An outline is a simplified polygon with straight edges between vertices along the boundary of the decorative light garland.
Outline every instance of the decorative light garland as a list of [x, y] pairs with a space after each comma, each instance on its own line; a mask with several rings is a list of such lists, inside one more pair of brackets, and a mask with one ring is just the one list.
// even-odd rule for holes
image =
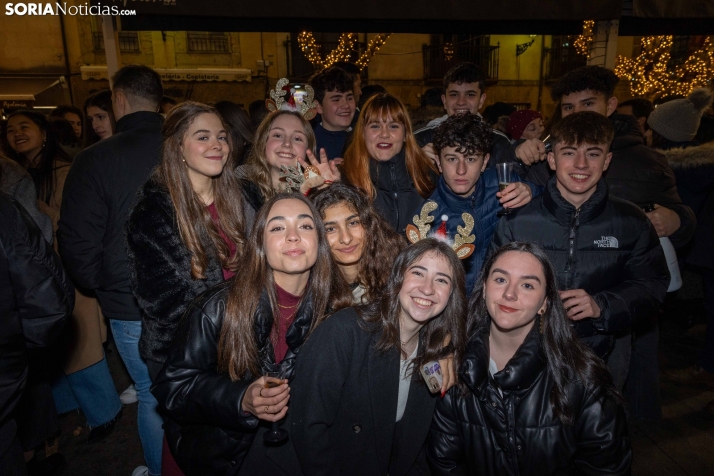
[[593, 30], [595, 22], [592, 20], [586, 20], [583, 24], [583, 33], [579, 35], [573, 44], [577, 52], [582, 55], [590, 59], [590, 45], [593, 40]]
[[361, 70], [368, 65], [373, 55], [385, 44], [387, 40], [391, 35], [391, 33], [379, 33], [370, 41], [366, 50], [355, 63], [359, 66]]
[[650, 96], [666, 97], [673, 95], [688, 95], [694, 88], [705, 87], [714, 77], [714, 46], [708, 36], [705, 40], [701, 48], [688, 57], [684, 63], [676, 66], [673, 70], [667, 67], [671, 57], [670, 51], [673, 41], [673, 36], [651, 36], [641, 39], [642, 52], [638, 57], [631, 59], [619, 56], [615, 72], [618, 76], [629, 78], [631, 92], [635, 97]]
[[453, 43], [449, 42], [445, 42], [443, 47], [444, 55], [444, 57], [446, 61], [450, 61], [452, 58], [454, 54], [454, 48]]
[[[340, 35], [338, 46], [333, 50], [323, 59], [320, 53], [320, 46], [316, 41], [312, 33], [304, 31], [298, 35], [298, 43], [302, 51], [310, 62], [312, 64], [319, 67], [326, 68], [339, 61], [348, 61], [352, 54], [357, 38], [357, 34], [353, 33], [344, 33]], [[378, 34], [370, 41], [366, 50], [355, 63], [361, 70], [368, 65], [371, 58], [386, 41], [391, 34]]]

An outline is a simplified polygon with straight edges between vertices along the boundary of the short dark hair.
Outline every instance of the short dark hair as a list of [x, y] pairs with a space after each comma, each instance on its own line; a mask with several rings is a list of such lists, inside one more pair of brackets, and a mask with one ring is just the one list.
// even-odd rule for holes
[[643, 117], [648, 118], [654, 109], [654, 106], [652, 102], [646, 99], [642, 98], [634, 98], [619, 104], [617, 108], [629, 106], [632, 108], [633, 114], [635, 117], [639, 118]]
[[335, 92], [344, 93], [353, 92], [353, 85], [354, 81], [352, 75], [340, 68], [334, 66], [323, 70], [314, 75], [309, 81], [314, 91], [314, 97], [317, 102], [322, 103], [326, 92]]
[[160, 104], [164, 95], [161, 76], [152, 69], [146, 66], [137, 64], [133, 64], [122, 67], [112, 76], [112, 90], [120, 90], [129, 95], [134, 96], [148, 102], [158, 110]]
[[473, 63], [465, 62], [457, 65], [450, 69], [446, 74], [443, 81], [443, 87], [445, 92], [447, 90], [449, 85], [453, 83], [459, 84], [468, 83], [477, 83], [482, 94], [485, 92], [485, 85], [486, 77], [482, 70]]
[[263, 120], [267, 117], [270, 112], [266, 107], [264, 99], [259, 99], [250, 103], [248, 110], [250, 118], [256, 130]]
[[442, 109], [443, 105], [441, 97], [445, 92], [443, 88], [437, 87], [433, 87], [428, 89], [422, 93], [420, 101], [420, 105], [422, 108], [429, 107], [438, 107]]
[[82, 120], [84, 120], [84, 115], [80, 109], [72, 105], [59, 105], [50, 112], [49, 117], [54, 118], [64, 119], [64, 115], [68, 113], [72, 113], [78, 116]]
[[434, 134], [433, 145], [438, 155], [445, 147], [456, 147], [458, 152], [464, 154], [480, 154], [484, 155], [490, 151], [491, 145], [491, 135], [490, 128], [482, 121], [478, 115], [467, 113], [450, 116], [441, 123]]
[[598, 144], [605, 143], [609, 145], [612, 141], [614, 136], [614, 129], [609, 119], [604, 115], [591, 111], [585, 111], [571, 114], [562, 119], [553, 126], [550, 133], [551, 137], [551, 141], [553, 145], [561, 143], [580, 145], [584, 143], [591, 144]]
[[582, 91], [588, 90], [603, 93], [607, 100], [614, 95], [614, 91], [619, 79], [613, 71], [599, 66], [585, 66], [572, 71], [561, 77], [551, 88], [551, 95], [554, 101], [560, 101], [563, 96]]

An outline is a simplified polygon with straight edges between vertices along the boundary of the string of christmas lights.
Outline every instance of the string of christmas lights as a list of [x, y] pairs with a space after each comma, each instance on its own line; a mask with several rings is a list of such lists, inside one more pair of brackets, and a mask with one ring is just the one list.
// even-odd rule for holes
[[582, 55], [590, 59], [590, 45], [593, 40], [593, 30], [595, 22], [592, 20], [586, 20], [583, 24], [583, 33], [579, 35], [573, 44], [577, 52]]
[[355, 63], [359, 66], [361, 70], [368, 65], [373, 55], [385, 44], [387, 40], [391, 35], [391, 33], [379, 33], [370, 41], [366, 50]]
[[[311, 32], [302, 31], [298, 36], [298, 43], [302, 51], [313, 65], [324, 68], [327, 68], [336, 62], [349, 60], [354, 50], [355, 43], [357, 40], [357, 34], [353, 33], [344, 33], [340, 35], [338, 46], [333, 50], [323, 59], [320, 53], [320, 47]], [[368, 65], [371, 58], [384, 44], [391, 34], [378, 34], [370, 41], [366, 50], [355, 63], [362, 69]]]
[[694, 52], [682, 63], [673, 67], [669, 66], [673, 36], [650, 36], [641, 39], [642, 52], [638, 57], [631, 59], [619, 56], [615, 72], [618, 76], [628, 78], [630, 82], [630, 89], [633, 96], [665, 97], [675, 95], [687, 96], [694, 88], [705, 87], [714, 77], [714, 46], [711, 41], [710, 37], [705, 38], [701, 48]]

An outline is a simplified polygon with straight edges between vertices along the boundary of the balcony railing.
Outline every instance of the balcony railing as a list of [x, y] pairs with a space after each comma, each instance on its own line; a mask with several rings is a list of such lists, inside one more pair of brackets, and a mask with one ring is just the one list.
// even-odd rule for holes
[[[119, 32], [118, 36], [120, 52], [125, 53], [140, 53], [140, 46], [137, 32]], [[104, 38], [102, 32], [93, 32], [93, 48], [95, 52], [104, 53]]]
[[481, 68], [485, 74], [489, 82], [496, 82], [498, 79], [499, 63], [499, 50], [500, 46], [465, 44], [461, 45], [457, 44], [448, 49], [443, 47], [436, 48], [431, 45], [423, 45], [424, 80], [438, 80], [443, 79], [447, 71], [457, 64], [463, 62], [470, 62], [475, 64]]
[[554, 81], [571, 71], [587, 64], [587, 57], [578, 53], [572, 44], [561, 44], [546, 50], [546, 73], [545, 77], [546, 81]]
[[187, 34], [187, 51], [190, 53], [230, 53], [228, 34], [222, 33], [196, 32], [188, 31]]

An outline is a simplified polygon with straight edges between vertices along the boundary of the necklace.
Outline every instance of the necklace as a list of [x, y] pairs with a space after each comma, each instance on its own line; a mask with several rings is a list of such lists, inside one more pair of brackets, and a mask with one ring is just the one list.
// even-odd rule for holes
[[406, 341], [401, 341], [401, 339], [400, 338], [400, 342], [403, 346], [408, 344], [413, 340], [414, 340], [416, 336], [418, 336], [419, 333], [417, 331], [411, 338]]
[[282, 305], [279, 302], [278, 305], [279, 307], [284, 308], [292, 308], [297, 306], [301, 303], [300, 302], [299, 300], [296, 304], [288, 306]]

